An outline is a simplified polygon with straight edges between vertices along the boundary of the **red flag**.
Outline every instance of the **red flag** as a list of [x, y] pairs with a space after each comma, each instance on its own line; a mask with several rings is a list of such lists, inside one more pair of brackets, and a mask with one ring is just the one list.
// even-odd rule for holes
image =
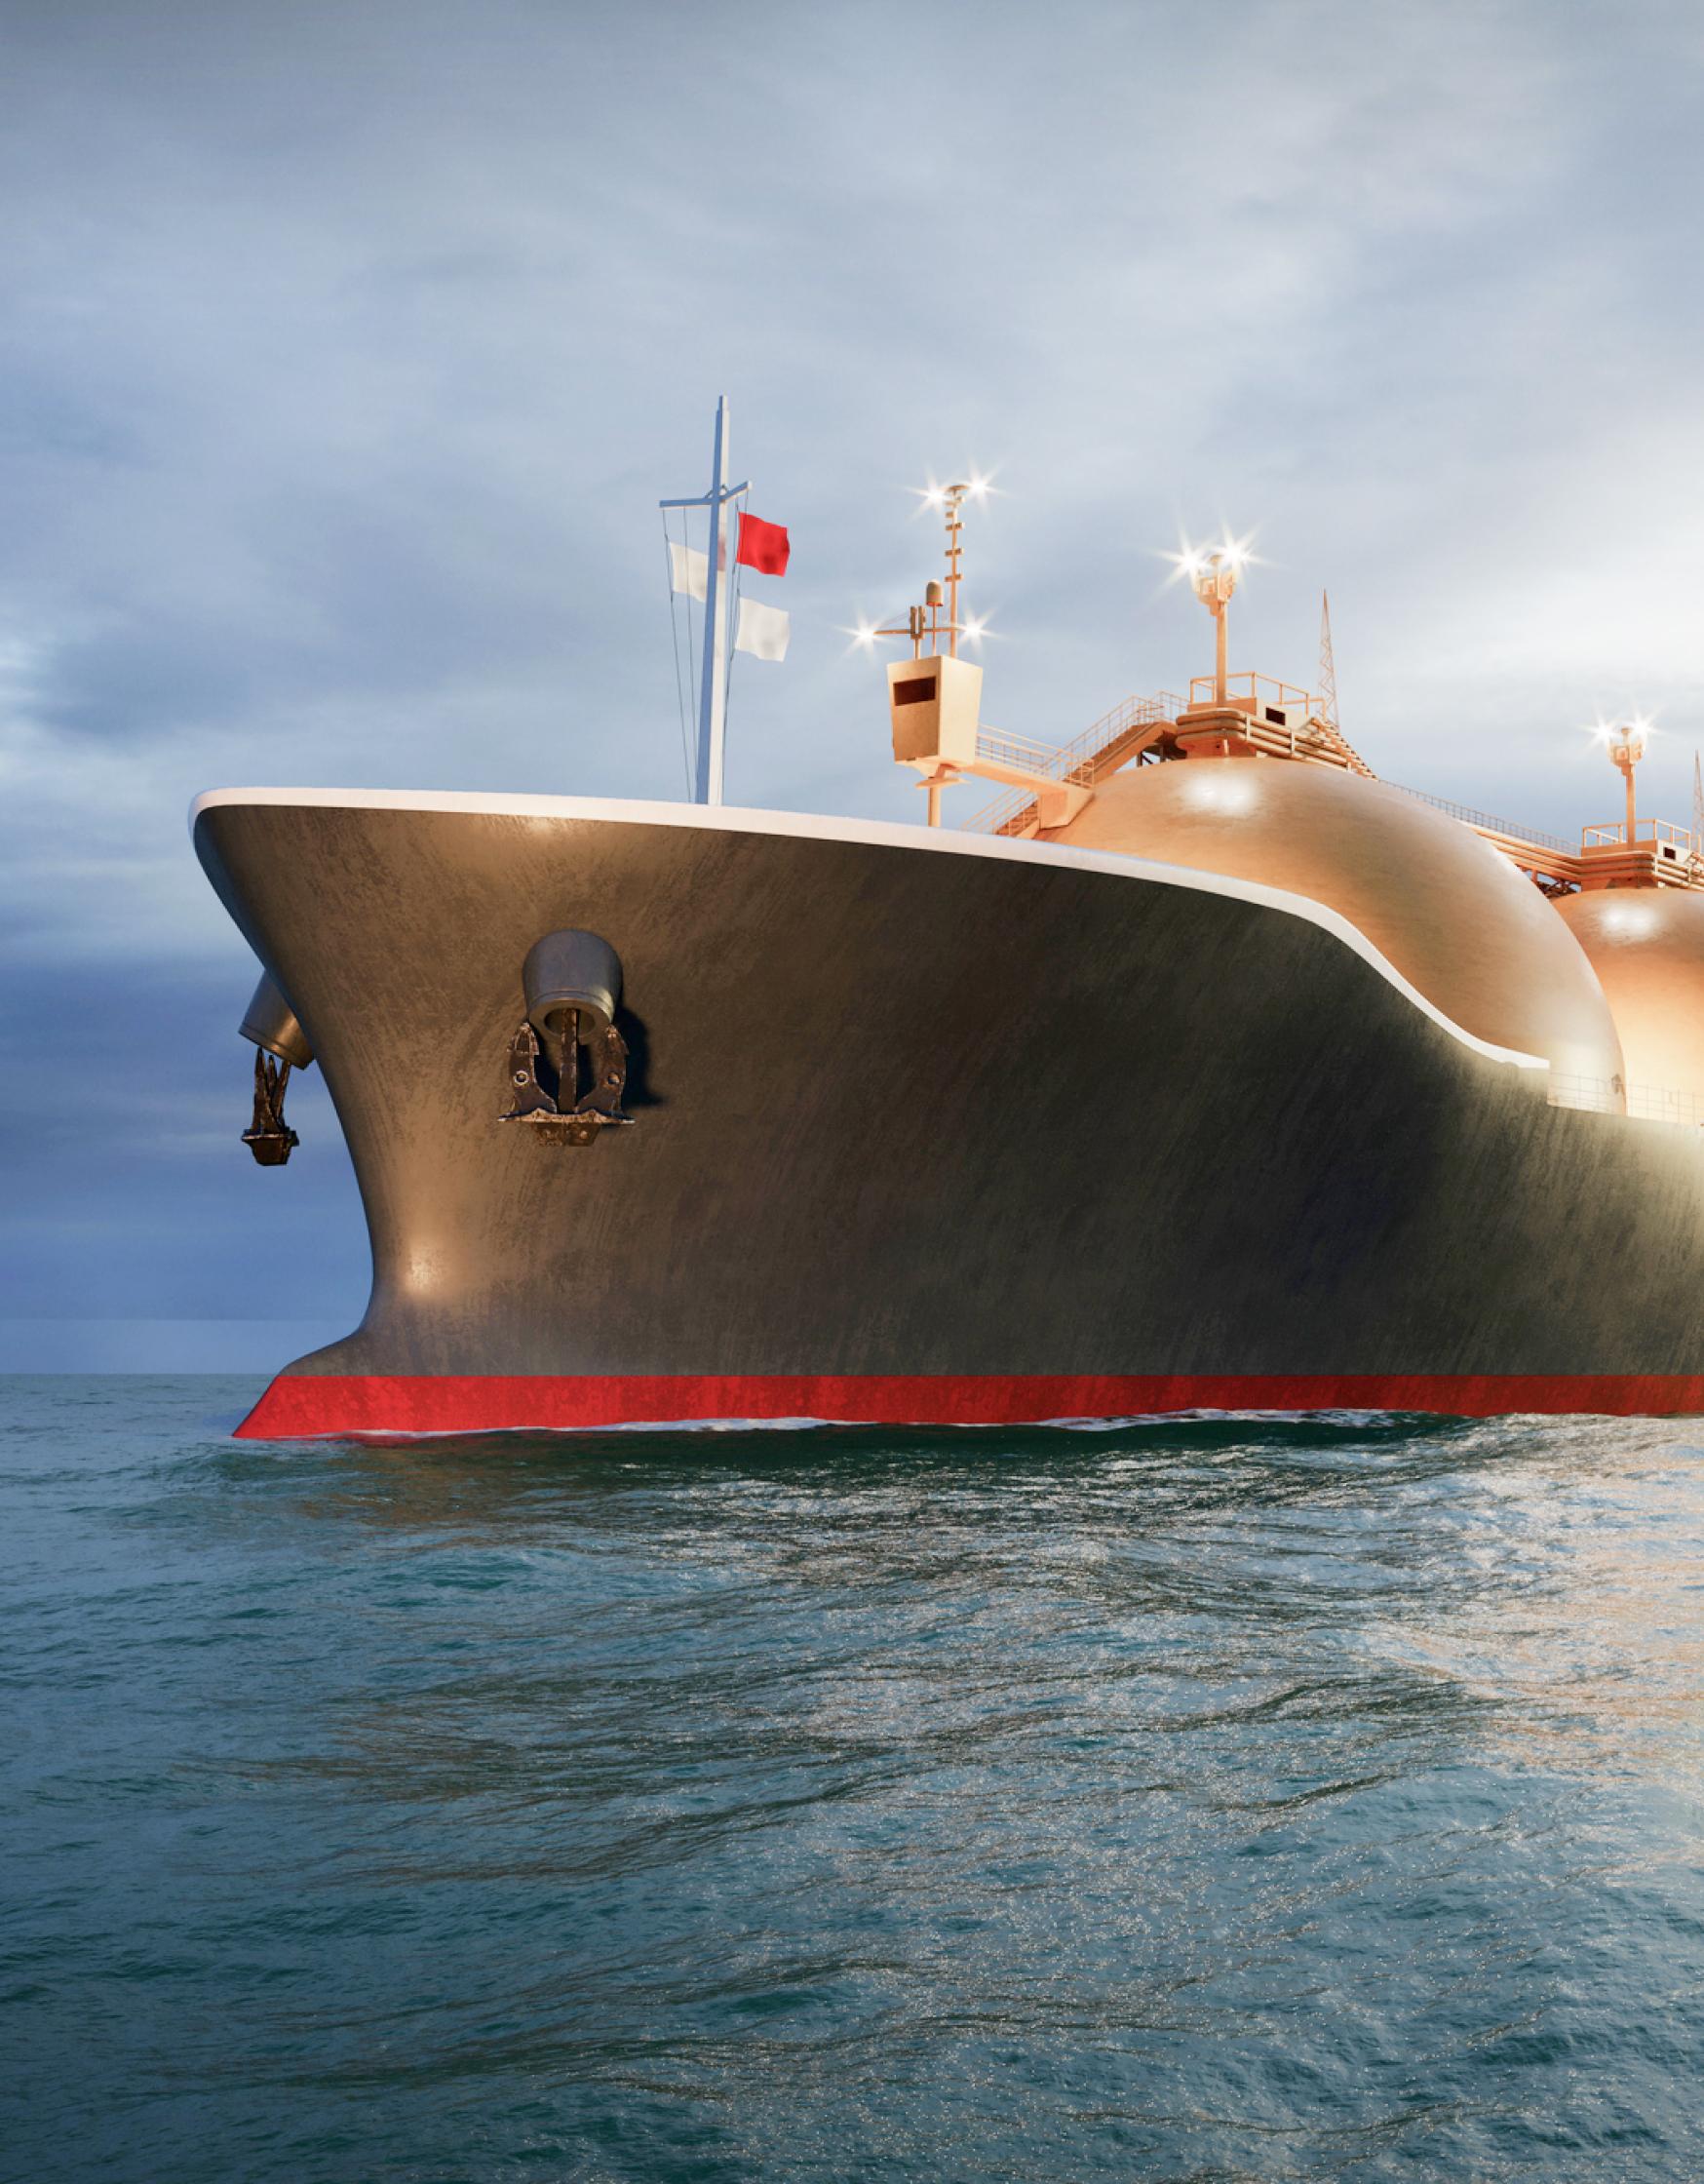
[[769, 575], [780, 576], [785, 574], [790, 555], [789, 535], [785, 526], [755, 518], [742, 512], [739, 519], [737, 562]]

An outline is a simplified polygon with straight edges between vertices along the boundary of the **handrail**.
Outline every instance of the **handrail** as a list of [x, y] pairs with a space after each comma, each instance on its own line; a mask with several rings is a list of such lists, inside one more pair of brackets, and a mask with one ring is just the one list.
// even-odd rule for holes
[[[1045, 746], [999, 731], [979, 731], [978, 751], [981, 756], [986, 741], [990, 746], [986, 755], [997, 760], [1000, 754], [993, 746], [1002, 743], [1033, 753], [1046, 752], [1053, 763], [1033, 769], [1049, 777], [1085, 786], [1093, 785], [1095, 761], [1133, 729], [1175, 720], [1183, 705], [1175, 693], [1162, 691], [1149, 696], [1132, 695], [1064, 746]], [[1035, 797], [1028, 790], [1020, 788], [1003, 794], [960, 822], [960, 831], [1002, 834], [1033, 805]], [[1026, 763], [1025, 758], [1006, 762]]]
[[1020, 789], [1005, 792], [961, 821], [958, 830], [999, 835], [1005, 833], [1010, 822], [1021, 813], [1030, 810], [1036, 801], [1030, 791]]
[[[1687, 857], [1695, 856], [1703, 847], [1691, 831], [1662, 820], [1640, 819], [1634, 823], [1634, 847], [1642, 839], [1685, 847]], [[1626, 821], [1592, 823], [1581, 831], [1581, 846], [1625, 846], [1628, 842]]]
[[[1297, 706], [1311, 713], [1318, 711], [1318, 701], [1305, 689], [1252, 671], [1245, 671], [1225, 677], [1226, 698], [1233, 692], [1245, 693], [1251, 705], [1262, 702], [1262, 691], [1270, 691], [1276, 695], [1264, 700], [1287, 708]], [[1202, 676], [1191, 679], [1190, 706], [1213, 702], [1217, 694], [1217, 679], [1213, 676]]]
[[1548, 1095], [1549, 1105], [1592, 1112], [1618, 1113], [1624, 1112], [1629, 1118], [1668, 1122], [1689, 1127], [1704, 1127], [1704, 1098], [1689, 1091], [1642, 1085], [1628, 1085], [1623, 1093], [1619, 1085], [1599, 1079], [1564, 1074], [1551, 1071]]
[[1465, 805], [1390, 781], [1388, 786], [1411, 798], [1424, 802], [1470, 826], [1490, 831], [1509, 838], [1569, 855], [1573, 854], [1568, 844], [1562, 839], [1518, 823], [1508, 821]]
[[1132, 696], [1109, 711], [1062, 749], [1066, 752], [1095, 757], [1132, 727], [1175, 719], [1183, 708], [1182, 702], [1175, 693], [1161, 691], [1148, 696]]
[[1328, 735], [1350, 760], [1352, 770], [1369, 779], [1378, 779], [1375, 770], [1349, 742], [1336, 722], [1327, 721], [1320, 722]]
[[978, 728], [977, 756], [1023, 768], [1046, 779], [1068, 779], [1078, 768], [1070, 762], [1069, 751], [1006, 731]]

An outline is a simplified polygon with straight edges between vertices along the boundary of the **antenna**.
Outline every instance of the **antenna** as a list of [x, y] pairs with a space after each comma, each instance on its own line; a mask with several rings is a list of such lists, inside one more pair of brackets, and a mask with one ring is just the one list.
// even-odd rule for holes
[[[871, 647], [878, 638], [895, 637], [910, 640], [913, 659], [923, 660], [925, 640], [931, 646], [930, 658], [939, 654], [942, 635], [947, 636], [947, 659], [955, 663], [950, 673], [943, 667], [934, 679], [911, 679], [904, 686], [914, 695], [905, 703], [923, 703], [920, 693], [933, 691], [928, 727], [939, 729], [939, 698], [943, 687], [952, 687], [951, 678], [968, 674], [976, 677], [969, 695], [969, 755], [975, 757], [976, 708], [982, 670], [956, 666], [960, 634], [979, 641], [987, 626], [980, 616], [967, 615], [961, 622], [959, 597], [962, 580], [962, 505], [967, 498], [980, 503], [990, 489], [989, 479], [974, 472], [969, 479], [943, 486], [932, 483], [920, 495], [925, 506], [945, 513], [947, 578], [928, 581], [922, 604], [909, 607], [906, 623], [880, 627], [863, 622], [853, 634], [858, 643]], [[963, 778], [937, 748], [921, 784], [928, 792], [927, 825], [940, 826], [940, 789]], [[896, 739], [896, 757], [902, 764], [917, 762], [910, 755], [902, 756]]]
[[[926, 588], [924, 605], [927, 617], [926, 634], [937, 650], [943, 630], [948, 638], [948, 656], [956, 657], [960, 633], [980, 638], [984, 624], [974, 617], [959, 621], [959, 591], [962, 580], [962, 503], [967, 499], [983, 502], [989, 488], [988, 479], [975, 474], [971, 479], [945, 486], [932, 485], [921, 494], [925, 507], [941, 509], [944, 513], [948, 572], [945, 589], [939, 581], [931, 581]], [[875, 631], [872, 635], [909, 635], [913, 639], [915, 656], [921, 656], [921, 638], [924, 632], [909, 623], [906, 630]], [[948, 617], [943, 623], [940, 610], [945, 605]]]
[[1329, 594], [1322, 589], [1322, 604], [1318, 693], [1322, 719], [1335, 734], [1340, 732], [1333, 647], [1329, 612]]

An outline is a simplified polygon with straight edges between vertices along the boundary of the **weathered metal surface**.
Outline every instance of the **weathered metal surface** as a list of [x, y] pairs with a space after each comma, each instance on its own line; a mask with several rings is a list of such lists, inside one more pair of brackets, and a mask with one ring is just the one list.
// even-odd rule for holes
[[540, 1041], [530, 1023], [523, 1019], [510, 1042], [510, 1105], [499, 1118], [505, 1121], [522, 1121], [539, 1117], [557, 1117], [560, 1112], [557, 1101], [542, 1086], [537, 1073], [540, 1051]]
[[240, 1035], [290, 1067], [300, 1070], [310, 1068], [315, 1057], [294, 1014], [269, 975], [263, 972], [256, 984], [240, 1025]]
[[[228, 907], [298, 1009], [349, 1138], [373, 1241], [373, 1297], [361, 1330], [290, 1368], [320, 1375], [1673, 1375], [1704, 1372], [1704, 1140], [1699, 1133], [1547, 1106], [1544, 1073], [1499, 1065], [1449, 1034], [1338, 937], [1284, 910], [1142, 875], [872, 842], [578, 817], [224, 803], [201, 813], [196, 843]], [[560, 923], [605, 933], [623, 957], [630, 1104], [642, 1120], [588, 1160], [555, 1160], [497, 1118], [524, 955], [538, 933]], [[903, 1097], [872, 1097], [884, 1052], [903, 1060]], [[760, 1034], [761, 1090], [744, 1061]]]

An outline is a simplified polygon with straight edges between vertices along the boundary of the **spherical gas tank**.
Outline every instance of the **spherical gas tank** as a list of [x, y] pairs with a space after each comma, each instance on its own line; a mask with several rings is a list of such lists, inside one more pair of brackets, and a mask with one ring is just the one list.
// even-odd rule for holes
[[1488, 1041], [1547, 1059], [1559, 1072], [1611, 1084], [1623, 1073], [1615, 1024], [1592, 965], [1539, 890], [1499, 852], [1461, 823], [1388, 785], [1321, 765], [1264, 758], [1200, 758], [1127, 768], [1104, 783], [1074, 821], [1043, 838], [1070, 846], [1122, 853], [1262, 883], [1306, 897], [1341, 914], [1437, 1008], [1462, 1029]]
[[1624, 1054], [1629, 1087], [1687, 1095], [1704, 1102], [1704, 894], [1677, 888], [1607, 888], [1581, 892], [1560, 900], [1554, 907], [1595, 968], [1611, 1009]]

